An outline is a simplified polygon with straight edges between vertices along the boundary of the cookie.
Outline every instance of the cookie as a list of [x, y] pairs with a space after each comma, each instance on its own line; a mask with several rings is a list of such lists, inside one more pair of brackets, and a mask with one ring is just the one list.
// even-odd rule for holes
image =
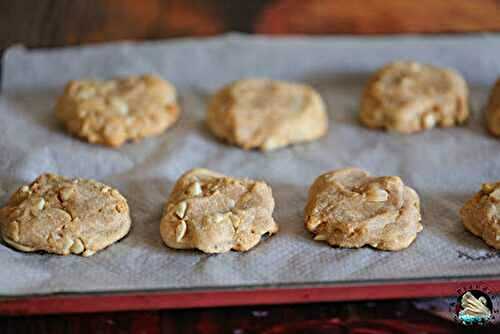
[[486, 115], [487, 127], [490, 133], [495, 136], [500, 136], [500, 79], [498, 79], [493, 88], [490, 95], [488, 104], [486, 110]]
[[308, 201], [305, 210], [306, 219], [305, 224], [306, 228], [315, 235], [314, 239], [318, 241], [324, 241], [334, 246], [357, 248], [369, 245], [378, 249], [395, 251], [407, 248], [415, 239], [418, 233], [422, 230], [419, 199], [417, 193], [412, 189], [404, 185], [403, 181], [396, 176], [372, 177], [366, 171], [356, 168], [347, 168], [326, 173], [318, 177], [310, 188]]
[[133, 76], [106, 81], [88, 80], [71, 81], [66, 86], [63, 94], [59, 97], [56, 107], [56, 116], [62, 121], [69, 132], [92, 143], [114, 147], [118, 147], [130, 140], [137, 141], [143, 138], [160, 134], [177, 120], [180, 112], [176, 100], [176, 90], [169, 82], [165, 81], [154, 75], [145, 75], [141, 76]]
[[185, 173], [177, 182], [165, 206], [160, 226], [161, 237], [167, 246], [176, 249], [198, 249], [206, 253], [221, 253], [233, 250], [244, 252], [249, 250], [257, 245], [265, 235], [272, 235], [278, 231], [278, 227], [272, 216], [274, 204], [271, 188], [265, 182], [228, 177], [206, 169], [197, 168]]
[[451, 127], [463, 123], [469, 116], [468, 103], [468, 89], [465, 81], [460, 74], [453, 70], [444, 68], [440, 68], [411, 61], [398, 61], [385, 66], [376, 73], [370, 80], [364, 91], [361, 103], [360, 121], [369, 128], [381, 128], [402, 133], [412, 133], [435, 127]]
[[463, 224], [465, 228], [475, 235], [482, 238], [487, 244], [497, 249], [500, 249], [500, 182], [488, 183], [482, 185], [481, 190], [465, 203], [460, 212]]
[[89, 256], [123, 238], [129, 231], [131, 223], [127, 201], [118, 191], [94, 180], [80, 179], [71, 180], [64, 177], [52, 174], [42, 174], [32, 184], [22, 186], [12, 196], [6, 205], [0, 211], [0, 230], [3, 240], [12, 247], [25, 252], [42, 251], [63, 255], [74, 254]]
[[230, 143], [246, 149], [260, 149], [266, 151], [276, 149], [291, 144], [315, 140], [327, 133], [328, 119], [324, 104], [319, 94], [309, 86], [293, 83], [263, 79], [246, 79], [233, 82], [224, 87], [216, 93], [209, 104], [207, 115], [208, 126], [214, 135]]

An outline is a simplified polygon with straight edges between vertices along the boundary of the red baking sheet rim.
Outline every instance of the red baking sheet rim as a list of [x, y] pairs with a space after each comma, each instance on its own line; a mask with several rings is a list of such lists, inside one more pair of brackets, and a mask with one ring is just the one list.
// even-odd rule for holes
[[491, 294], [500, 294], [500, 277], [492, 279], [481, 279], [421, 281], [414, 281], [402, 283], [366, 284], [354, 284], [350, 283], [330, 285], [282, 287], [255, 287], [231, 289], [211, 289], [107, 293], [75, 294], [59, 294], [4, 298], [0, 298], [0, 315], [27, 315], [65, 313], [78, 313], [143, 310], [192, 308], [254, 305], [344, 301], [393, 299], [402, 298], [415, 298], [457, 296], [459, 289], [467, 289], [477, 287], [488, 290]]

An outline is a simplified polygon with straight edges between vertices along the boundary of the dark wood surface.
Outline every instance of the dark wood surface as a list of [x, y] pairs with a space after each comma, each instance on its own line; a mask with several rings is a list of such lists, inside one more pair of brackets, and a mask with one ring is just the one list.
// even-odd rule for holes
[[255, 25], [256, 32], [262, 33], [281, 34], [297, 33], [302, 34], [332, 34], [336, 33], [355, 34], [420, 33], [492, 31], [498, 31], [500, 27], [500, 1], [494, 0], [442, 0], [334, 0], [330, 1], [318, 0], [280, 0], [274, 2], [265, 9], [259, 17]]
[[217, 334], [225, 333], [240, 334], [263, 333], [273, 334], [288, 333], [322, 333], [335, 334], [339, 333], [366, 334], [384, 334], [393, 333], [406, 334], [483, 333], [499, 333], [500, 327], [493, 326], [471, 329], [460, 326], [454, 322], [445, 320], [429, 312], [419, 310], [409, 301], [385, 301], [374, 303], [369, 302], [359, 303], [331, 303], [300, 305], [250, 307], [144, 312], [49, 316], [39, 317], [18, 317], [0, 318], [0, 332], [7, 334], [22, 334], [27, 333], [42, 334], [83, 333], [155, 333], [194, 333]]
[[500, 31], [500, 0], [306, 0], [117, 0], [0, 0], [0, 49], [18, 42], [30, 47], [48, 47], [121, 40], [133, 40], [156, 39], [181, 36], [207, 36], [229, 31], [274, 34], [367, 34], [390, 33]]

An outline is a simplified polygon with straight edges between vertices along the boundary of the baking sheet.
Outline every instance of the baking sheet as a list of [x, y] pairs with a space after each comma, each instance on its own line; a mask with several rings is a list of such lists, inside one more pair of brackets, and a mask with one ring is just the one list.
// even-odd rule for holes
[[[0, 244], [0, 295], [7, 296], [47, 293], [177, 289], [182, 288], [226, 288], [257, 285], [262, 286], [414, 279], [500, 275], [500, 259], [498, 253], [464, 230], [457, 213], [464, 201], [479, 189], [480, 183], [500, 179], [500, 143], [484, 131], [483, 110], [491, 85], [500, 72], [500, 35], [482, 35], [425, 37], [331, 38], [271, 38], [230, 34], [221, 37], [144, 43], [122, 43], [76, 48], [29, 51], [17, 46], [7, 50], [4, 57], [3, 89], [0, 98], [0, 205], [19, 186], [45, 172], [96, 179], [118, 188], [129, 201], [133, 222], [132, 230], [125, 239], [90, 258], [20, 253]], [[370, 249], [336, 249], [314, 241], [303, 227], [303, 213], [308, 187], [317, 175], [329, 170], [348, 166], [359, 166], [377, 175], [399, 175], [421, 195], [424, 230], [407, 250], [392, 253]], [[164, 246], [158, 233], [162, 207], [175, 181], [184, 171], [196, 167], [206, 167], [229, 175], [262, 179], [271, 184], [276, 202], [275, 218], [281, 231], [249, 252], [208, 255], [193, 251], [174, 251]], [[327, 136], [315, 142], [268, 153], [245, 151], [223, 144], [212, 137], [204, 125], [205, 106], [210, 95], [227, 82], [247, 76], [302, 81], [317, 88], [328, 105], [330, 128]], [[87, 144], [66, 134], [52, 115], [55, 99], [68, 80], [84, 77], [108, 78], [145, 72], [156, 73], [173, 82], [178, 88], [183, 113], [178, 123], [163, 134], [116, 150]], [[431, 130], [420, 134], [405, 136], [364, 129], [356, 122], [360, 93], [371, 72], [388, 61], [404, 58], [457, 68], [470, 84], [472, 116], [469, 123], [460, 128]]]

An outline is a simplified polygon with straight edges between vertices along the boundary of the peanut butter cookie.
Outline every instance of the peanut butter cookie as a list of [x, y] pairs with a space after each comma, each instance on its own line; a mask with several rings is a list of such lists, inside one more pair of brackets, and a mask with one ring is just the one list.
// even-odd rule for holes
[[450, 127], [463, 123], [469, 116], [468, 103], [468, 89], [465, 81], [460, 74], [453, 70], [444, 68], [440, 68], [411, 61], [398, 61], [385, 66], [372, 77], [367, 86], [362, 97], [360, 119], [363, 124], [370, 128], [379, 128], [404, 133], [412, 133], [437, 126], [444, 127]]
[[498, 79], [495, 84], [491, 92], [486, 112], [486, 117], [488, 131], [495, 136], [500, 136], [500, 79]]
[[497, 249], [500, 249], [500, 182], [495, 183], [489, 183], [483, 184], [480, 191], [473, 197], [465, 203], [465, 205], [461, 208], [460, 213], [465, 228], [475, 235], [482, 238], [487, 244]]
[[182, 176], [177, 182], [164, 208], [164, 212], [160, 226], [160, 232], [163, 240], [168, 247], [179, 249], [198, 249], [206, 253], [223, 253], [231, 250], [242, 251], [248, 251], [259, 243], [263, 235], [272, 235], [278, 231], [278, 227], [272, 216], [274, 204], [271, 188], [264, 182], [232, 178], [204, 169], [193, 169]]
[[218, 137], [245, 149], [257, 148], [265, 151], [279, 148], [290, 144], [314, 140], [324, 135], [328, 127], [328, 119], [324, 104], [319, 94], [310, 87], [300, 84], [262, 79], [247, 79], [234, 82], [222, 88], [212, 99], [209, 105], [207, 115], [207, 123], [212, 132]]
[[129, 140], [136, 141], [145, 137], [157, 135], [169, 127], [179, 118], [179, 108], [176, 101], [176, 90], [169, 82], [165, 81], [154, 75], [142, 75], [105, 81], [87, 80], [71, 81], [66, 85], [64, 93], [58, 100], [56, 107], [56, 115], [65, 125], [69, 132], [90, 142], [115, 147], [120, 146]]
[[415, 240], [417, 233], [422, 230], [419, 199], [417, 193], [412, 189], [404, 185], [401, 179], [396, 176], [372, 177], [366, 171], [356, 168], [347, 168], [326, 173], [318, 177], [309, 190], [309, 197], [305, 212], [306, 218], [305, 225], [308, 230], [315, 234], [314, 240], [325, 241], [334, 246], [357, 248], [367, 245], [380, 249], [393, 251], [405, 249]]
[[131, 223], [127, 201], [118, 191], [94, 180], [78, 179], [71, 180], [54, 174], [42, 174], [32, 184], [22, 186], [12, 196], [6, 205], [0, 211], [0, 230], [3, 240], [13, 247], [24, 252], [41, 251], [63, 255], [74, 254], [89, 256], [122, 238], [128, 233]]

